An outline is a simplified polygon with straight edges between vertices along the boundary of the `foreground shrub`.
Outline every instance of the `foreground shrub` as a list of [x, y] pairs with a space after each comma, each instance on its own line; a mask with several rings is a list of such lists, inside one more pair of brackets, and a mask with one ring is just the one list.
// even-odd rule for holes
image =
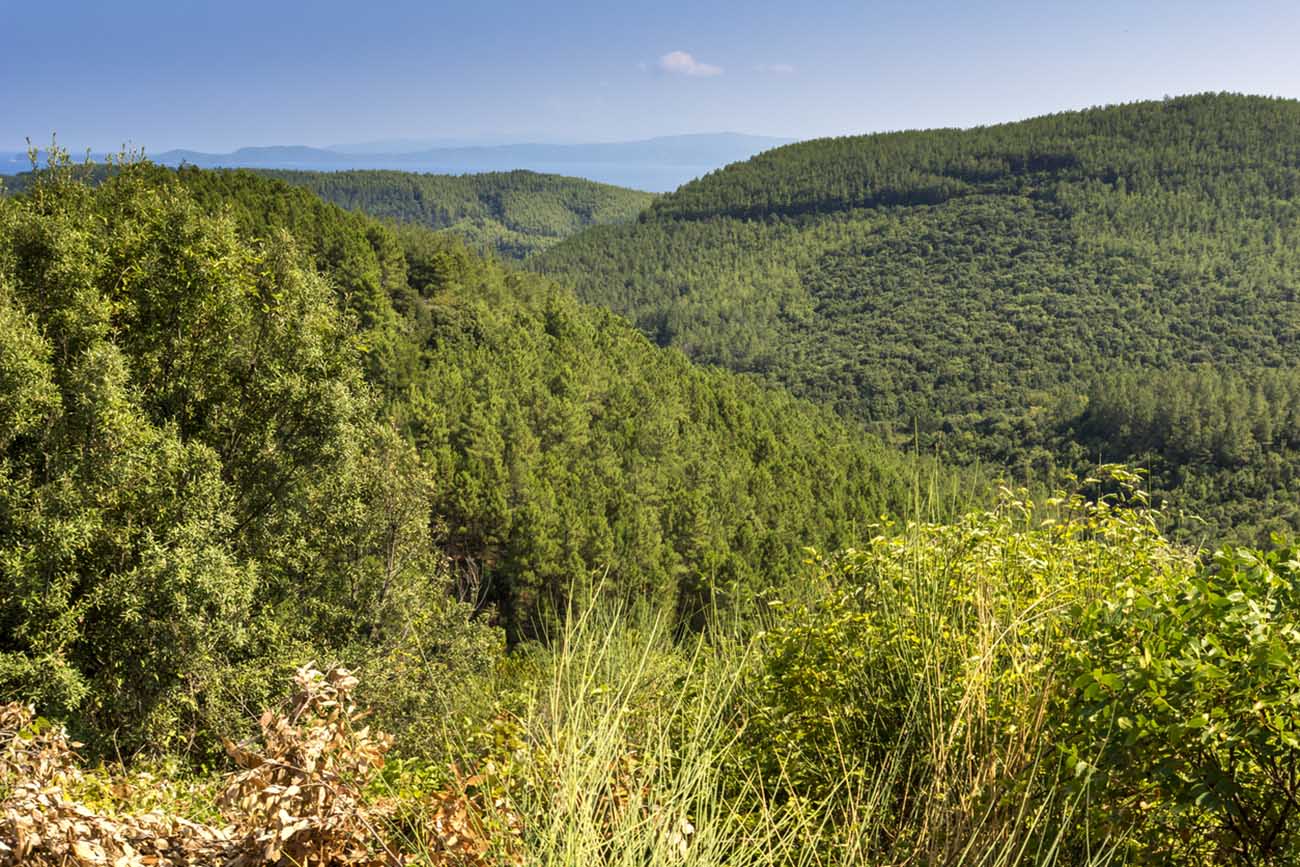
[[413, 804], [386, 795], [379, 779], [392, 738], [358, 725], [366, 716], [351, 703], [357, 679], [340, 667], [325, 673], [304, 666], [294, 678], [297, 691], [286, 709], [262, 714], [260, 744], [225, 745], [242, 770], [227, 777], [221, 799], [225, 821], [195, 822], [166, 809], [108, 811], [93, 809], [77, 796], [93, 791], [64, 731], [16, 704], [0, 706], [0, 865], [145, 867], [162, 864], [245, 867], [394, 867], [419, 861], [430, 866], [482, 867], [489, 851], [509, 857], [514, 837], [492, 841], [486, 837], [483, 802], [464, 786], [425, 793]]
[[231, 851], [231, 829], [193, 822], [166, 810], [156, 809], [124, 815], [107, 815], [88, 808], [70, 793], [84, 787], [85, 777], [72, 750], [81, 745], [69, 741], [65, 732], [17, 703], [0, 707], [0, 866], [13, 867], [20, 865], [118, 865], [132, 867], [165, 863], [203, 864], [225, 863]]
[[382, 766], [392, 740], [388, 735], [372, 735], [368, 728], [357, 730], [352, 726], [359, 716], [351, 702], [351, 693], [358, 681], [345, 670], [336, 668], [327, 674], [304, 668], [296, 677], [298, 690], [287, 713], [266, 712], [261, 718], [262, 749], [246, 749], [229, 742], [226, 749], [243, 770], [230, 781], [223, 800], [238, 809], [246, 826], [241, 836], [241, 863], [344, 864], [379, 865], [398, 860], [387, 850], [375, 829], [376, 811], [364, 802], [364, 789]]
[[1284, 544], [1266, 553], [1230, 548], [1217, 553], [1211, 566], [1192, 576], [1119, 572], [1105, 595], [1082, 607], [1064, 675], [1073, 679], [1072, 723], [1076, 726], [1071, 755], [1081, 786], [1090, 792], [1097, 824], [1132, 835], [1131, 855], [1136, 862], [1151, 864], [1181, 863], [1295, 864], [1300, 850], [1300, 548]]
[[[1146, 511], [1075, 496], [1038, 504], [1008, 492], [1000, 508], [950, 524], [884, 525], [865, 548], [814, 559], [818, 576], [809, 588], [778, 608], [775, 625], [762, 640], [760, 670], [749, 692], [752, 704], [740, 759], [759, 768], [772, 798], [797, 811], [829, 812], [830, 843], [869, 861], [921, 860], [926, 863], [1088, 863], [1108, 856], [1105, 834], [1099, 846], [1069, 833], [1079, 801], [1062, 791], [1054, 701], [1069, 700], [1070, 682], [1059, 675], [1069, 641], [1081, 628], [1076, 612], [1107, 592], [1120, 575], [1138, 584], [1167, 583], [1192, 574], [1194, 558], [1163, 541]], [[1134, 479], [1121, 471], [1117, 480], [1126, 485]]]

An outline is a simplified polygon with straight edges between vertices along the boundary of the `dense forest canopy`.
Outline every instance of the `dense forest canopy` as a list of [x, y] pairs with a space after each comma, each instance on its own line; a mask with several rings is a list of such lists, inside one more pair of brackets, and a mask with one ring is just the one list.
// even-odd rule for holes
[[630, 222], [654, 200], [653, 194], [576, 178], [522, 171], [456, 175], [444, 175], [394, 171], [352, 171], [320, 172], [267, 170], [265, 174], [307, 189], [329, 202], [370, 215], [442, 229], [459, 236], [476, 249], [495, 252], [505, 258], [520, 259], [547, 248], [589, 226]]
[[[687, 620], [705, 606], [741, 599], [799, 568], [804, 545], [844, 546], [877, 514], [909, 510], [929, 464], [904, 457], [832, 414], [735, 375], [696, 368], [679, 352], [658, 348], [613, 314], [582, 304], [550, 281], [483, 260], [454, 239], [417, 227], [393, 228], [252, 172], [167, 171], [139, 163], [91, 188], [63, 168], [42, 175], [25, 194], [0, 200], [0, 687], [77, 714], [88, 732], [102, 738], [124, 724], [140, 740], [186, 730], [175, 721], [219, 713], [220, 684], [252, 696], [291, 646], [367, 655], [394, 639], [395, 621], [429, 611], [427, 628], [475, 636], [467, 621], [500, 623], [513, 638], [537, 634], [588, 583]], [[467, 652], [457, 657], [467, 665], [492, 656]]]
[[[655, 198], [654, 194], [583, 179], [523, 170], [456, 175], [387, 170], [306, 171], [271, 169], [244, 170], [308, 189], [326, 202], [386, 220], [417, 224], [459, 237], [475, 250], [517, 260], [533, 255], [588, 227], [632, 222]], [[0, 192], [21, 193], [34, 176], [27, 172], [1, 180]], [[101, 162], [85, 172], [88, 181], [99, 182], [110, 173], [107, 165]], [[195, 166], [181, 166], [180, 171], [193, 170]]]
[[[956, 458], [1008, 465], [1037, 478], [1086, 458], [1149, 464], [1159, 491], [1180, 491], [1174, 502], [1206, 514], [1211, 534], [1237, 527], [1246, 535], [1295, 524], [1299, 454], [1276, 430], [1267, 394], [1293, 393], [1300, 348], [1300, 102], [1259, 97], [1203, 95], [1065, 113], [986, 128], [894, 133], [813, 141], [780, 148], [714, 173], [657, 200], [635, 224], [590, 229], [533, 260], [534, 268], [573, 284], [581, 297], [626, 315], [662, 346], [677, 346], [698, 361], [754, 373], [902, 437], [921, 433], [926, 444]], [[1233, 441], [1229, 447], [1192, 449], [1157, 437], [1109, 436], [1096, 421], [1114, 411], [1104, 385], [1123, 373], [1158, 417], [1144, 422], [1147, 432], [1174, 431], [1177, 418]], [[1187, 386], [1224, 402], [1177, 407], [1171, 386], [1212, 381], [1234, 386]]]

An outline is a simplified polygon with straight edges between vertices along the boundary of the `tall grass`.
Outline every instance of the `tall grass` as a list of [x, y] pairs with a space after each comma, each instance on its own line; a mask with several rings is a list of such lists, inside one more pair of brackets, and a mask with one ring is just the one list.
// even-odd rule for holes
[[737, 643], [715, 644], [700, 638], [675, 643], [666, 620], [596, 605], [570, 618], [542, 661], [542, 673], [519, 724], [544, 764], [517, 804], [524, 817], [526, 864], [685, 865], [795, 863], [786, 856], [797, 836], [793, 823], [738, 810], [731, 761], [736, 741], [735, 709], [746, 671], [749, 648]]
[[1086, 788], [1074, 785], [1053, 739], [1051, 704], [1058, 694], [1052, 659], [1069, 632], [1071, 607], [1106, 586], [1106, 578], [1151, 550], [1155, 559], [1178, 557], [1160, 545], [1133, 546], [1152, 541], [1141, 521], [1088, 511], [1070, 518], [1070, 504], [1055, 504], [1051, 518], [1020, 502], [946, 526], [915, 522], [878, 536], [865, 550], [820, 561], [812, 578], [788, 587], [790, 602], [767, 613], [769, 630], [746, 636], [724, 627], [681, 641], [664, 619], [596, 603], [577, 611], [534, 661], [528, 692], [514, 720], [527, 747], [512, 801], [522, 820], [522, 863], [553, 865], [962, 865], [1000, 867], [1112, 863], [1124, 842], [1088, 832]]
[[[809, 568], [752, 611], [722, 615], [704, 632], [682, 636], [668, 616], [617, 604], [596, 585], [572, 605], [558, 633], [483, 676], [473, 691], [448, 681], [447, 700], [420, 704], [428, 709], [472, 702], [475, 711], [415, 730], [445, 733], [445, 743], [415, 747], [367, 785], [368, 809], [392, 825], [378, 830], [385, 852], [412, 852], [429, 867], [515, 865], [607, 865], [611, 867], [819, 867], [833, 865], [934, 865], [938, 867], [1069, 867], [1118, 863], [1129, 853], [1126, 827], [1092, 827], [1095, 792], [1063, 748], [1072, 697], [1057, 672], [1065, 647], [1078, 638], [1077, 610], [1116, 586], [1116, 575], [1180, 577], [1196, 558], [1163, 542], [1145, 513], [1072, 498], [1038, 505], [1014, 494], [991, 510], [948, 523], [911, 522], [879, 526], [862, 548], [824, 557], [810, 551]], [[104, 799], [82, 783], [82, 800]], [[441, 668], [417, 681], [425, 689]]]

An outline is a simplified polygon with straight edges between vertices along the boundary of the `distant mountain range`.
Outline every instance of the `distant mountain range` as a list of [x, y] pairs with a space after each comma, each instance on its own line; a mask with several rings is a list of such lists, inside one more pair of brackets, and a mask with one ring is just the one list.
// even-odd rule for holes
[[0, 176], [18, 174], [29, 170], [31, 166], [26, 153], [14, 151], [0, 151]]
[[[156, 163], [173, 166], [188, 164], [206, 168], [248, 168], [327, 171], [355, 169], [388, 169], [446, 174], [462, 174], [526, 169], [538, 172], [567, 175], [654, 192], [668, 191], [714, 170], [792, 141], [787, 139], [730, 133], [669, 136], [629, 142], [580, 144], [525, 144], [442, 146], [404, 152], [392, 152], [392, 147], [418, 146], [420, 142], [378, 142], [323, 148], [300, 146], [245, 147], [229, 153], [210, 153], [191, 150], [172, 150], [148, 156]], [[25, 153], [0, 153], [0, 174], [15, 174], [31, 167]]]

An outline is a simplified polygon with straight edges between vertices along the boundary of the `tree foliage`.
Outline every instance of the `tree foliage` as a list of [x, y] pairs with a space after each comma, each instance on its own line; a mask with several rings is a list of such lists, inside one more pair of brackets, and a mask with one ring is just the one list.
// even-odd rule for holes
[[[183, 171], [178, 178], [201, 200], [229, 209], [254, 235], [282, 228], [317, 240], [317, 263], [333, 281], [341, 299], [362, 316], [371, 382], [385, 395], [388, 411], [434, 473], [433, 513], [441, 530], [441, 545], [480, 600], [494, 603], [513, 637], [534, 633], [566, 607], [573, 584], [608, 572], [608, 585], [633, 598], [651, 599], [688, 617], [711, 603], [736, 601], [797, 569], [803, 544], [842, 545], [869, 516], [913, 509], [920, 477], [949, 479], [936, 465], [906, 458], [832, 414], [735, 375], [698, 369], [677, 352], [659, 350], [615, 315], [581, 304], [554, 283], [480, 259], [456, 241], [416, 226], [386, 226], [254, 174]], [[384, 265], [396, 248], [403, 258]]]
[[1079, 629], [1061, 673], [1072, 680], [1075, 739], [1068, 743], [1078, 783], [1105, 795], [1094, 800], [1098, 827], [1132, 836], [1133, 860], [1150, 864], [1191, 863], [1294, 864], [1300, 825], [1300, 717], [1295, 690], [1300, 673], [1300, 630], [1297, 626], [1297, 549], [1287, 545], [1263, 551], [1227, 547], [1216, 554], [1212, 566], [1195, 575], [1151, 579], [1151, 574], [1126, 573], [1102, 596], [1078, 608]]
[[308, 189], [328, 202], [377, 217], [413, 223], [454, 234], [478, 250], [495, 253], [506, 259], [521, 259], [545, 249], [587, 227], [630, 222], [654, 200], [653, 194], [580, 179], [521, 170], [463, 175], [440, 175], [393, 171], [350, 171], [330, 172], [274, 171], [258, 172]]
[[[657, 200], [635, 224], [589, 229], [529, 263], [575, 287], [580, 297], [623, 313], [660, 345], [677, 346], [696, 360], [754, 373], [867, 422], [880, 433], [921, 441], [955, 460], [993, 462], [1027, 478], [1044, 478], [1063, 466], [1078, 471], [1084, 458], [1142, 462], [1147, 451], [1126, 451], [1103, 434], [1088, 407], [1122, 374], [1137, 383], [1162, 370], [1214, 367], [1215, 378], [1287, 378], [1300, 360], [1295, 322], [1300, 311], [1300, 180], [1295, 143], [1300, 135], [1300, 102], [1231, 95], [1205, 95], [1066, 113], [972, 130], [938, 130], [819, 140], [780, 148], [707, 176]], [[1208, 513], [1210, 537], [1236, 528], [1246, 537], [1263, 537], [1280, 523], [1297, 528], [1293, 509], [1275, 517], [1251, 507], [1233, 465], [1240, 453], [1218, 449], [1178, 457], [1156, 477], [1158, 489], [1188, 509]], [[1252, 489], [1281, 504], [1292, 496], [1289, 449], [1276, 441], [1264, 447], [1270, 467]], [[1242, 430], [1273, 411], [1256, 406], [1245, 419], [1232, 402]], [[1152, 444], [1169, 461], [1177, 445]]]
[[679, 353], [658, 349], [613, 315], [584, 306], [550, 282], [484, 261], [455, 240], [418, 227], [392, 228], [251, 173], [172, 172], [138, 163], [122, 167], [93, 189], [57, 165], [21, 195], [0, 200], [0, 658], [0, 693], [30, 699], [78, 723], [100, 748], [116, 737], [122, 750], [199, 738], [275, 687], [278, 672], [316, 656], [345, 656], [381, 671], [407, 671], [413, 681], [376, 677], [393, 690], [386, 714], [430, 714], [439, 690], [412, 704], [410, 684], [484, 666], [493, 658], [490, 620], [522, 639], [555, 622], [574, 589], [602, 574], [611, 592], [689, 617], [711, 604], [735, 602], [797, 568], [801, 544], [841, 545], [867, 515], [906, 509], [926, 464], [900, 455], [830, 414], [733, 375], [695, 368]]
[[[0, 677], [5, 693], [37, 698], [57, 712], [73, 713], [93, 736], [117, 738], [123, 750], [193, 736], [204, 719], [232, 711], [220, 699], [232, 670], [275, 659], [287, 643], [341, 651], [421, 588], [438, 585], [436, 562], [427, 532], [426, 470], [378, 412], [379, 403], [362, 375], [359, 335], [331, 288], [286, 234], [250, 244], [229, 217], [208, 215], [178, 184], [160, 184], [142, 168], [126, 171], [93, 192], [56, 169], [25, 196], [0, 204], [0, 315], [6, 432], [0, 470], [0, 621], [4, 622]], [[396, 455], [386, 467], [375, 460], [385, 453]]]

